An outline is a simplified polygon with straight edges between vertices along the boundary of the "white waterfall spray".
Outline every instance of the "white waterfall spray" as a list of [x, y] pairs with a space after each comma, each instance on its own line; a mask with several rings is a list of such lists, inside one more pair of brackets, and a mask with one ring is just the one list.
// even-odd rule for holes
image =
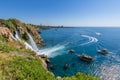
[[48, 56], [46, 57], [52, 58], [59, 55], [63, 55], [55, 51], [61, 50], [65, 48], [65, 45], [57, 45], [53, 47], [40, 50], [39, 49], [39, 53], [37, 54], [41, 55], [44, 54]]

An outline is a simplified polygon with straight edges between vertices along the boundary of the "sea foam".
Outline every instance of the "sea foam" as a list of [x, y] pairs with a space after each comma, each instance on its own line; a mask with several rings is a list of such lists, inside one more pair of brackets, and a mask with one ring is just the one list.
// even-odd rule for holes
[[57, 51], [65, 48], [65, 46], [63, 45], [56, 45], [56, 46], [45, 49], [39, 50], [39, 54], [38, 52], [39, 55], [44, 54], [48, 57], [51, 58], [56, 57], [54, 56], [62, 55], [59, 53], [55, 51]]
[[81, 36], [89, 39], [89, 41], [81, 44], [79, 45], [84, 45], [95, 42], [98, 42], [98, 39], [94, 37], [86, 35], [81, 35]]

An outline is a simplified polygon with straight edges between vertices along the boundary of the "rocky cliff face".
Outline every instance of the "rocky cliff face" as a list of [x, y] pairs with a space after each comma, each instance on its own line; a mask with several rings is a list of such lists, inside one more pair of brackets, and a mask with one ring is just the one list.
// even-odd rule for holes
[[12, 37], [12, 35], [9, 29], [5, 27], [0, 27], [0, 35], [4, 37], [7, 41], [12, 42], [14, 41]]
[[30, 34], [31, 32], [31, 34], [35, 41], [37, 45], [38, 46], [42, 46], [43, 44], [42, 45], [43, 41], [43, 40], [38, 32], [40, 31], [36, 28], [32, 26], [28, 26], [27, 29]]
[[6, 40], [12, 41], [12, 39], [10, 35], [11, 33], [14, 37], [16, 33], [16, 29], [17, 30], [19, 35], [21, 39], [28, 42], [29, 44], [29, 39], [27, 33], [27, 32], [30, 33], [31, 37], [32, 36], [38, 47], [41, 47], [43, 44], [43, 40], [38, 32], [38, 29], [34, 26], [30, 24], [27, 24], [23, 23], [16, 19], [10, 19], [6, 20], [0, 19], [0, 27], [1, 33], [0, 31], [1, 35], [2, 35], [8, 39]]
[[[36, 54], [33, 49], [33, 52], [32, 52], [28, 50], [26, 50], [26, 46], [29, 47], [29, 46], [32, 47], [28, 44], [30, 44], [30, 42], [29, 38], [28, 33], [30, 34], [37, 45], [39, 47], [41, 47], [43, 43], [43, 40], [38, 32], [39, 30], [38, 28], [33, 25], [29, 24], [27, 24], [23, 23], [18, 20], [14, 19], [10, 19], [6, 20], [0, 19], [0, 36], [1, 36], [8, 42], [5, 42], [11, 46], [13, 46], [19, 50], [17, 53], [23, 54], [23, 52], [27, 53], [31, 53], [32, 55], [36, 55]], [[45, 60], [43, 60], [39, 57], [43, 64], [42, 65], [46, 70], [47, 68], [47, 64], [43, 61]], [[21, 39], [19, 40], [17, 39], [19, 38], [16, 38], [18, 37]], [[17, 35], [17, 37], [16, 37], [16, 33]], [[6, 44], [5, 45], [6, 47]], [[28, 45], [25, 45], [26, 44]]]

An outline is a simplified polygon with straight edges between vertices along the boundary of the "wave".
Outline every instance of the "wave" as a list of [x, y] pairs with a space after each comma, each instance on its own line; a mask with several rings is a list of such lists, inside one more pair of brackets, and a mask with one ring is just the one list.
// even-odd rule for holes
[[65, 48], [65, 45], [59, 45], [45, 49], [39, 50], [39, 54], [38, 52], [39, 55], [44, 54], [48, 57], [51, 58], [55, 57], [56, 56], [60, 55], [62, 54], [56, 51], [58, 51]]
[[94, 33], [97, 35], [101, 35], [101, 33], [97, 32]]
[[[103, 80], [119, 80], [119, 79], [120, 65], [118, 64], [111, 63], [108, 61], [104, 61], [106, 62], [103, 62], [99, 68], [100, 69], [96, 71], [99, 72], [95, 74], [101, 77], [100, 78]], [[106, 65], [106, 64], [110, 64], [111, 65]]]
[[98, 42], [98, 39], [94, 37], [86, 35], [81, 35], [81, 36], [89, 39], [89, 41], [85, 43], [80, 44], [80, 45], [84, 45], [95, 42]]

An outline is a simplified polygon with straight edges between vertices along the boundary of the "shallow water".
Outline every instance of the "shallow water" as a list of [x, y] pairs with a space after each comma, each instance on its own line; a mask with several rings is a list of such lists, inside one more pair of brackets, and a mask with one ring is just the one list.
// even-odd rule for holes
[[[49, 70], [52, 71], [55, 75], [56, 76], [69, 76], [73, 75], [78, 72], [82, 72], [86, 74], [90, 74], [94, 76], [96, 76], [104, 80], [120, 80], [120, 41], [120, 28], [90, 28], [85, 27], [87, 28], [54, 28], [46, 30], [42, 30], [42, 34], [41, 34], [44, 39], [47, 46], [43, 47], [40, 51], [42, 54], [46, 54], [50, 59], [51, 61], [50, 65], [54, 65], [55, 67], [55, 69], [53, 70]], [[77, 54], [83, 54], [81, 53], [85, 53], [89, 55], [94, 57], [94, 60], [90, 63], [84, 62], [80, 60], [77, 56]], [[97, 54], [97, 50], [102, 49], [104, 48], [107, 48], [110, 52], [110, 54], [106, 55], [102, 55], [98, 53]], [[71, 54], [70, 55], [67, 51], [70, 49], [74, 49], [75, 51], [75, 53]], [[65, 63], [69, 64], [68, 70], [67, 68], [66, 71], [63, 67]]]

